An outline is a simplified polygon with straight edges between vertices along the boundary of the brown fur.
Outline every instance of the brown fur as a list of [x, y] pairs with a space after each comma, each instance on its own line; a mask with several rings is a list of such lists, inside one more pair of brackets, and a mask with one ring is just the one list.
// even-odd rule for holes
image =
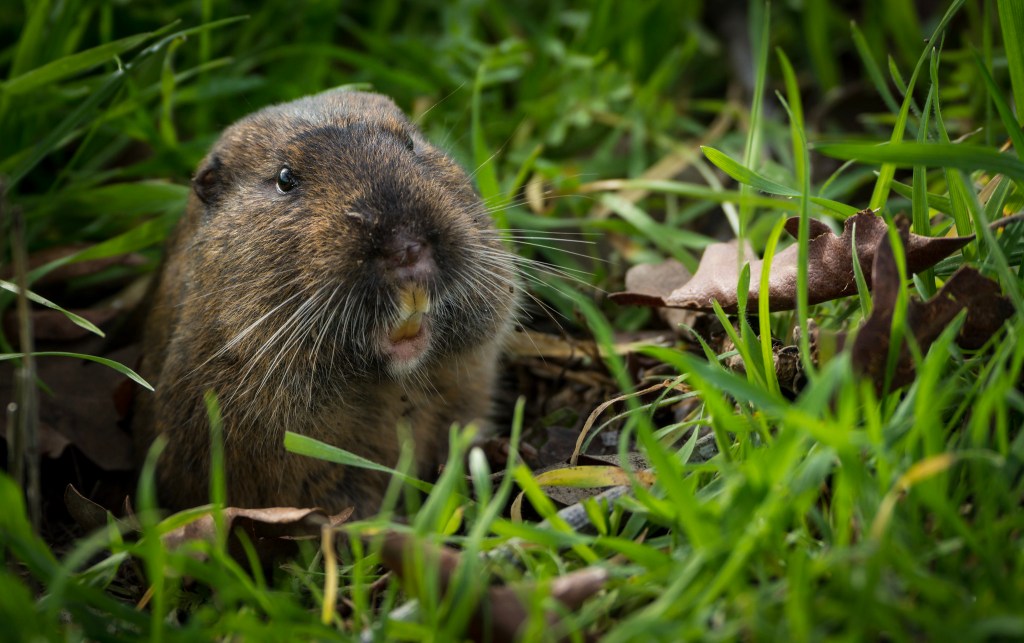
[[[385, 475], [290, 454], [282, 448], [285, 430], [313, 437], [392, 467], [400, 452], [398, 424], [407, 423], [414, 441], [418, 473], [429, 477], [445, 459], [449, 425], [483, 420], [489, 413], [499, 350], [510, 329], [517, 301], [513, 264], [463, 169], [427, 142], [388, 98], [372, 94], [336, 90], [260, 110], [227, 129], [197, 170], [186, 214], [169, 242], [145, 332], [142, 374], [156, 385], [156, 394], [140, 394], [134, 421], [140, 455], [158, 434], [168, 439], [158, 466], [158, 487], [163, 504], [176, 509], [207, 502], [209, 491], [209, 425], [202, 394], [215, 391], [223, 411], [228, 502], [236, 506], [319, 506], [334, 511], [353, 505], [360, 516], [376, 510], [389, 479]], [[403, 279], [418, 280], [431, 296], [429, 347], [421, 361], [406, 371], [395, 367], [380, 343], [397, 316], [397, 289]], [[394, 243], [406, 237], [421, 240], [430, 249], [433, 269], [425, 276], [406, 277], [393, 275]], [[299, 185], [286, 193], [278, 190], [277, 174], [287, 164]]]

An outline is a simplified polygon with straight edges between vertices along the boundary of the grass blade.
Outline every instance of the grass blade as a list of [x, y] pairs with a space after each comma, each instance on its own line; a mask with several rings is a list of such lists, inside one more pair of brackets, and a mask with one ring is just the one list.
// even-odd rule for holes
[[[31, 291], [26, 291], [26, 296], [29, 300], [62, 313], [71, 321], [82, 328], [101, 337], [106, 336], [100, 329], [83, 317], [65, 309], [53, 302]], [[17, 295], [21, 290], [15, 284], [4, 280], [0, 280], [0, 288]]]
[[284, 439], [284, 447], [289, 452], [324, 460], [347, 466], [357, 467], [389, 474], [400, 478], [412, 486], [424, 492], [429, 492], [434, 486], [390, 467], [374, 462], [351, 452], [287, 430]]
[[990, 97], [996, 108], [1018, 155], [1024, 155], [1024, 130], [1015, 118], [1000, 89], [996, 84], [980, 55], [974, 50], [974, 59], [984, 81]]
[[[755, 69], [755, 75], [749, 119], [749, 127], [744, 150], [743, 167], [751, 168], [758, 164], [762, 141], [762, 115], [767, 71], [770, 24], [770, 3], [755, 1], [749, 4], [751, 47], [754, 53], [753, 65]], [[745, 243], [748, 225], [753, 214], [753, 210], [748, 201], [740, 203], [738, 240], [741, 246]], [[747, 184], [742, 184], [740, 194], [748, 192], [751, 187]]]
[[476, 167], [475, 175], [483, 201], [495, 212], [496, 223], [500, 229], [508, 228], [507, 221], [501, 201], [502, 197], [495, 164], [496, 153], [492, 153], [486, 141], [483, 125], [482, 93], [486, 69], [486, 60], [478, 67], [474, 83], [471, 104], [471, 131], [474, 160]]
[[985, 170], [994, 174], [1003, 174], [1017, 181], [1024, 181], [1024, 161], [994, 149], [980, 146], [950, 143], [900, 143], [881, 145], [858, 143], [823, 143], [814, 145], [815, 150], [838, 159], [853, 160], [865, 163], [882, 163], [898, 167], [910, 167], [914, 165], [960, 169], [966, 171]]
[[[920, 57], [908, 82], [905, 96], [889, 143], [896, 144], [902, 141], [906, 127], [909, 113], [913, 99], [913, 92], [917, 78], [929, 56], [938, 38], [944, 31], [949, 22], [964, 4], [965, 0], [954, 0], [936, 27]], [[883, 162], [870, 202], [869, 207], [874, 210], [880, 210], [887, 203], [890, 186], [895, 174], [895, 165]]]
[[850, 25], [853, 42], [859, 55], [870, 80], [871, 80], [883, 101], [893, 114], [897, 114], [900, 109], [878, 65], [862, 32], [855, 22], [851, 21]]
[[[38, 351], [31, 354], [36, 357], [65, 357], [90, 361], [104, 365], [126, 376], [150, 391], [154, 390], [150, 384], [133, 370], [113, 360], [101, 357], [85, 354], [57, 351]], [[0, 353], [0, 361], [4, 361], [23, 358], [25, 353]]]
[[[718, 167], [729, 176], [744, 185], [748, 185], [766, 193], [800, 199], [803, 195], [800, 191], [772, 181], [737, 162], [724, 153], [714, 148], [702, 145], [701, 149], [710, 162]], [[830, 199], [819, 197], [810, 197], [810, 201], [834, 212], [844, 218], [856, 213], [857, 209]]]
[[1003, 36], [1006, 58], [1010, 73], [1013, 95], [1019, 116], [1024, 110], [1024, 4], [1018, 0], [998, 0], [997, 4], [999, 19]]
[[115, 59], [119, 55], [131, 50], [153, 37], [152, 31], [131, 36], [56, 60], [10, 79], [0, 85], [0, 92], [15, 95], [26, 93], [47, 85], [51, 85]]

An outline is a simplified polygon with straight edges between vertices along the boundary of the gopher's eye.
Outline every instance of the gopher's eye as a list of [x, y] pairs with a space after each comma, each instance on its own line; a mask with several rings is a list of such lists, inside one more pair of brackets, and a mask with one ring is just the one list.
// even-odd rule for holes
[[297, 181], [289, 167], [285, 166], [280, 169], [277, 179], [277, 188], [280, 193], [285, 193], [290, 191], [297, 186]]
[[412, 152], [415, 151], [415, 141], [411, 135], [407, 135], [405, 144], [408, 151]]

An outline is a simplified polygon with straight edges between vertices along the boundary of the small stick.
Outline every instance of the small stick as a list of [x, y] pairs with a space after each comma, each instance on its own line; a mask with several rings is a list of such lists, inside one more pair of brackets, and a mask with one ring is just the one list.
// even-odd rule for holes
[[17, 446], [12, 445], [12, 457], [20, 461], [20, 466], [13, 470], [24, 477], [15, 477], [16, 481], [24, 486], [30, 520], [34, 529], [38, 534], [41, 518], [40, 460], [38, 437], [39, 424], [33, 337], [29, 306], [27, 297], [28, 287], [24, 217], [20, 207], [11, 210], [12, 236], [12, 256], [15, 280], [18, 286], [17, 313], [19, 332], [19, 347], [23, 355], [16, 376], [15, 412], [16, 417]]

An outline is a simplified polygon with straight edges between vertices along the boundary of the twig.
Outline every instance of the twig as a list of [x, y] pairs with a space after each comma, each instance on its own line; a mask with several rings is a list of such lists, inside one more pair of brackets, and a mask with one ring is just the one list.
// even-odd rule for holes
[[41, 519], [40, 465], [38, 435], [38, 401], [35, 383], [36, 373], [34, 357], [34, 345], [29, 306], [27, 297], [28, 287], [24, 217], [20, 208], [11, 209], [12, 246], [12, 260], [15, 278], [19, 291], [16, 305], [19, 334], [19, 346], [23, 355], [16, 373], [15, 401], [13, 429], [16, 439], [8, 444], [11, 448], [10, 461], [12, 474], [25, 491], [30, 520], [35, 531], [39, 531]]
[[578, 459], [583, 447], [584, 442], [595, 421], [607, 408], [616, 403], [628, 399], [648, 394], [660, 389], [673, 388], [677, 388], [677, 385], [671, 380], [665, 380], [642, 390], [624, 394], [604, 402], [594, 409], [586, 421], [577, 439], [574, 450], [569, 459], [569, 466], [577, 466]]

